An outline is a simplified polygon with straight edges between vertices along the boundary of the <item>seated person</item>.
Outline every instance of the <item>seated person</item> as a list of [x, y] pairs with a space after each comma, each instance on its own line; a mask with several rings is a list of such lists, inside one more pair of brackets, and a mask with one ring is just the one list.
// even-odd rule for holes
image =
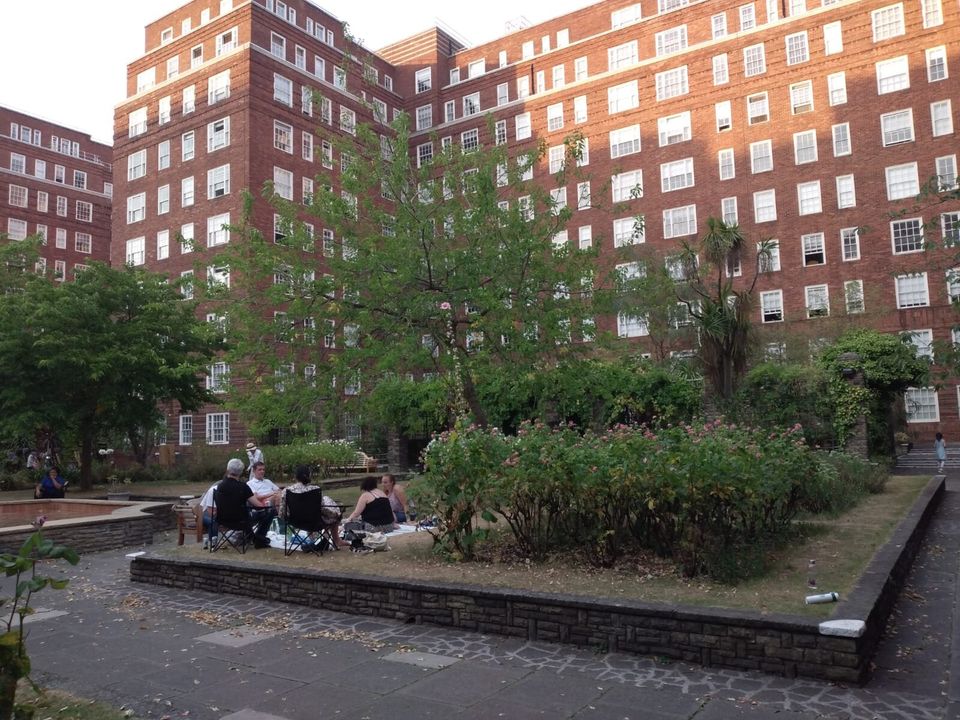
[[276, 513], [274, 509], [268, 507], [257, 497], [241, 477], [245, 467], [243, 462], [237, 459], [232, 459], [227, 463], [226, 476], [216, 485], [216, 515], [218, 524], [231, 528], [239, 529], [253, 536], [254, 548], [263, 548], [271, 546], [266, 534]]
[[402, 487], [398, 485], [393, 475], [389, 474], [384, 474], [381, 479], [382, 490], [386, 495], [389, 501], [397, 523], [403, 523], [407, 521], [408, 517], [408, 505], [406, 495]]
[[262, 461], [258, 461], [253, 464], [252, 474], [247, 483], [255, 495], [268, 506], [277, 507], [279, 506], [281, 491], [279, 487], [270, 480], [265, 478], [265, 465]]
[[346, 521], [362, 520], [365, 525], [373, 526], [375, 531], [388, 532], [396, 528], [393, 511], [388, 498], [384, 492], [377, 488], [377, 479], [373, 477], [366, 477], [361, 482], [361, 493], [356, 506]]
[[201, 510], [202, 516], [203, 527], [207, 530], [208, 534], [204, 541], [204, 548], [213, 543], [217, 534], [216, 521], [216, 508], [214, 502], [214, 491], [219, 483], [214, 483], [208, 489], [201, 498], [199, 505]]
[[53, 466], [44, 475], [40, 482], [37, 486], [35, 492], [35, 498], [40, 499], [53, 499], [64, 498], [67, 481], [59, 476], [59, 467]]
[[[295, 482], [282, 491], [280, 503], [280, 517], [286, 520], [288, 511], [288, 497], [293, 494], [316, 493], [322, 493], [321, 487], [312, 485], [311, 471], [308, 466], [300, 465], [295, 470]], [[336, 546], [340, 548], [349, 547], [349, 543], [343, 542], [340, 537], [340, 508], [328, 498], [321, 496], [323, 508], [321, 518], [323, 522], [331, 531]]]

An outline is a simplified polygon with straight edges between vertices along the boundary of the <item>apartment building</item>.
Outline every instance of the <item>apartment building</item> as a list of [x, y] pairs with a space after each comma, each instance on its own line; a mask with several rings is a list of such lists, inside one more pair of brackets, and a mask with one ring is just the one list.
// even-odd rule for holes
[[[360, 61], [346, 46], [341, 23], [307, 2], [198, 0], [146, 27], [146, 54], [129, 66], [129, 98], [116, 109], [117, 209], [114, 218], [114, 259], [176, 274], [191, 272], [194, 257], [172, 241], [178, 232], [197, 241], [196, 251], [209, 253], [214, 274], [217, 246], [231, 241], [221, 226], [239, 212], [238, 190], [271, 180], [285, 198], [311, 192], [317, 165], [332, 166], [332, 154], [315, 131], [321, 125], [349, 135], [357, 121], [382, 122], [405, 110], [414, 129], [410, 153], [424, 159], [449, 142], [468, 148], [497, 142], [520, 154], [543, 140], [549, 152], [534, 176], [577, 212], [557, 241], [598, 248], [601, 266], [629, 271], [651, 249], [669, 264], [683, 240], [694, 241], [709, 216], [739, 223], [752, 246], [731, 273], [750, 280], [756, 260], [753, 244], [766, 239], [775, 242], [757, 286], [756, 320], [772, 354], [807, 349], [847, 325], [869, 325], [885, 332], [908, 333], [919, 353], [931, 355], [933, 341], [960, 341], [952, 302], [960, 296], [954, 252], [942, 246], [960, 230], [960, 204], [914, 199], [924, 190], [957, 187], [956, 100], [960, 93], [960, 7], [941, 0], [700, 0], [609, 0], [470, 48], [437, 27], [395, 43]], [[919, 438], [941, 429], [960, 435], [960, 385], [912, 389], [907, 395], [908, 419]], [[235, 422], [221, 411], [170, 420], [181, 444], [237, 442]], [[563, 139], [575, 130], [584, 136], [583, 179], [553, 188], [553, 174], [564, 160]], [[646, 328], [642, 318], [623, 316], [597, 320], [599, 326], [643, 344]], [[258, 203], [253, 220], [270, 233], [275, 218], [266, 202]], [[629, 210], [613, 216], [608, 209], [613, 201], [626, 201]], [[328, 98], [317, 108], [308, 101], [313, 88]], [[645, 219], [642, 233], [633, 224], [637, 213]]]
[[19, 240], [37, 234], [45, 238], [36, 270], [51, 272], [54, 279], [60, 281], [72, 279], [74, 273], [92, 261], [109, 262], [112, 195], [112, 147], [95, 142], [86, 134], [7, 107], [0, 106], [0, 230], [11, 240]]

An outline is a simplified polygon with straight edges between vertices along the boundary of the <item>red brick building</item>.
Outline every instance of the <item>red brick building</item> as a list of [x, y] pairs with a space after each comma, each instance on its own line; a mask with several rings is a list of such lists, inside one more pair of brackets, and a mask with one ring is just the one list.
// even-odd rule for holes
[[[519, 153], [542, 139], [551, 151], [534, 175], [576, 210], [562, 241], [599, 247], [602, 265], [622, 265], [649, 247], [668, 257], [711, 216], [738, 222], [748, 238], [777, 240], [759, 283], [756, 319], [772, 354], [800, 354], [853, 323], [911, 334], [919, 352], [929, 353], [933, 341], [951, 341], [960, 282], [952, 282], [953, 253], [933, 247], [960, 227], [960, 202], [915, 201], [923, 187], [955, 188], [957, 168], [956, 100], [960, 95], [960, 6], [950, 0], [756, 0], [752, 2], [656, 0], [602, 2], [470, 49], [436, 28], [383, 48], [369, 60], [365, 84], [361, 62], [347, 54], [341, 23], [307, 2], [198, 0], [146, 27], [146, 54], [128, 67], [128, 99], [116, 109], [116, 204], [113, 258], [177, 274], [190, 271], [195, 258], [172, 242], [179, 230], [213, 258], [218, 244], [230, 241], [219, 226], [239, 213], [239, 190], [271, 181], [290, 198], [309, 191], [318, 164], [333, 162], [314, 131], [323, 124], [349, 134], [355, 121], [379, 122], [406, 110], [415, 131], [410, 152], [425, 157], [436, 143], [502, 144]], [[960, 436], [959, 386], [909, 392], [909, 420], [918, 437], [941, 428]], [[213, 443], [239, 442], [237, 424], [219, 411], [178, 421], [181, 444], [201, 436]], [[565, 188], [551, 187], [565, 136], [578, 129], [587, 139], [583, 179]], [[647, 328], [639, 317], [607, 318], [606, 328], [642, 343]], [[621, 218], [596, 206], [627, 198], [637, 184], [644, 190]], [[258, 200], [254, 221], [268, 233], [274, 220], [268, 204]], [[329, 98], [320, 108], [303, 100], [314, 88]], [[749, 253], [735, 273], [750, 277], [755, 256]], [[633, 231], [634, 213], [646, 219], [642, 236]], [[600, 191], [609, 195], [602, 204], [589, 199]]]
[[47, 269], [57, 281], [72, 279], [74, 271], [92, 261], [110, 262], [112, 186], [112, 147], [93, 141], [88, 134], [5, 107], [0, 107], [0, 231], [15, 241], [38, 233], [46, 239], [41, 251], [38, 270]]

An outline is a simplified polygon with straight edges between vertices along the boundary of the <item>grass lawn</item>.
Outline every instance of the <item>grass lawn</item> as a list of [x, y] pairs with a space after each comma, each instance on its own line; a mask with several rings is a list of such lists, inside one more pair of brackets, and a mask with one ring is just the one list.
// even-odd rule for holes
[[[819, 592], [837, 591], [842, 597], [849, 593], [879, 546], [885, 542], [930, 478], [913, 476], [890, 477], [884, 494], [867, 496], [858, 507], [836, 518], [810, 518], [806, 539], [772, 555], [772, 571], [765, 576], [733, 587], [698, 578], [690, 579], [680, 576], [670, 562], [643, 553], [625, 557], [614, 569], [597, 569], [588, 565], [577, 552], [564, 553], [542, 563], [532, 563], [513, 554], [503, 538], [493, 543], [489, 556], [470, 563], [452, 563], [432, 554], [432, 538], [424, 532], [390, 538], [390, 552], [361, 555], [349, 552], [326, 553], [322, 558], [297, 553], [286, 559], [278, 549], [248, 551], [245, 555], [226, 553], [217, 558], [240, 562], [267, 562], [286, 565], [383, 576], [465, 583], [618, 599], [626, 598], [680, 604], [748, 609], [764, 613], [786, 613], [828, 618], [836, 604], [806, 606], [808, 560], [817, 559]], [[352, 506], [359, 492], [355, 489], [341, 489], [328, 492], [345, 505]], [[181, 556], [208, 556], [194, 544], [168, 551]]]
[[20, 682], [15, 701], [22, 705], [28, 705], [34, 708], [34, 720], [125, 720], [128, 716], [123, 711], [98, 702], [81, 698], [57, 690], [46, 690], [39, 694], [25, 681]]

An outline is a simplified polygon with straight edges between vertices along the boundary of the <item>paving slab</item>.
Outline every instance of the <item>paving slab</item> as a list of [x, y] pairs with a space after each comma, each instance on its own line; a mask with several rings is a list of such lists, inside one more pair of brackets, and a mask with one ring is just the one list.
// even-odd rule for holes
[[275, 708], [279, 697], [298, 688], [304, 687], [304, 683], [248, 671], [237, 678], [217, 684], [202, 684], [191, 692], [185, 693], [178, 699], [178, 703], [192, 704], [192, 703], [212, 705], [224, 710], [237, 710], [261, 707]]
[[381, 657], [382, 661], [404, 663], [427, 669], [439, 669], [444, 668], [459, 662], [459, 659], [436, 654], [405, 651], [396, 651]]
[[276, 632], [261, 630], [248, 625], [244, 625], [224, 630], [218, 631], [199, 636], [196, 640], [202, 642], [206, 642], [227, 647], [237, 648], [260, 642], [276, 636]]
[[508, 700], [521, 705], [561, 712], [575, 713], [586, 705], [600, 697], [609, 686], [589, 676], [573, 674], [560, 674], [553, 672], [540, 670], [531, 673], [498, 693], [500, 700]]
[[447, 667], [443, 672], [438, 672], [402, 688], [397, 694], [449, 703], [463, 707], [470, 706], [502, 691], [529, 674], [530, 670], [492, 665], [487, 663], [461, 661], [459, 664]]
[[370, 703], [360, 706], [355, 709], [337, 713], [335, 717], [347, 720], [419, 720], [423, 718], [443, 720], [456, 716], [459, 709], [455, 706], [430, 700], [418, 699], [414, 702], [391, 695], [378, 698]]
[[387, 694], [413, 683], [436, 671], [412, 665], [396, 663], [386, 663], [379, 659], [374, 659], [328, 675], [325, 679], [326, 682], [343, 685], [373, 694]]

